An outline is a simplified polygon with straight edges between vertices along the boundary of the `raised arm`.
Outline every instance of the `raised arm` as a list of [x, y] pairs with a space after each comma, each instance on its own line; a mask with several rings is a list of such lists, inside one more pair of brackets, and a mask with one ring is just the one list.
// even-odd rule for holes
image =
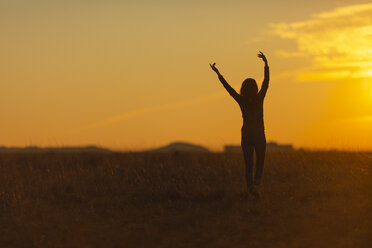
[[264, 98], [266, 94], [269, 84], [269, 68], [267, 60], [264, 54], [260, 51], [259, 55], [257, 56], [263, 60], [265, 64], [264, 71], [264, 79], [260, 90], [258, 94], [260, 97]]
[[218, 76], [218, 77], [220, 81], [224, 87], [233, 98], [238, 102], [239, 102], [240, 96], [227, 82], [224, 78], [219, 72], [217, 68], [215, 66], [216, 63], [212, 63], [214, 64], [210, 64], [211, 67], [213, 71], [215, 71]]

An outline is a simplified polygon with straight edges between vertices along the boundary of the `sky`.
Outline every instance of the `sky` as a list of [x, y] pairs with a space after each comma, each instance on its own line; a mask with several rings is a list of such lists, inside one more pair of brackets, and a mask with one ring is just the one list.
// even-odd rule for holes
[[269, 61], [271, 80], [264, 107], [264, 115], [267, 140], [293, 144], [296, 148], [372, 150], [372, 2], [355, 0], [303, 1], [224, 1], [220, 0], [182, 1], [143, 1], [23, 0], [0, 0], [0, 30], [2, 34], [0, 41], [0, 146], [69, 146], [96, 145], [118, 150], [140, 150], [163, 145], [175, 141], [184, 141], [203, 145], [213, 150], [221, 150], [224, 145], [239, 144], [242, 121], [239, 107], [223, 88], [208, 64], [214, 62], [229, 83], [238, 91], [245, 78], [254, 77], [260, 86], [263, 79], [264, 64], [256, 55], [258, 51], [263, 51]]

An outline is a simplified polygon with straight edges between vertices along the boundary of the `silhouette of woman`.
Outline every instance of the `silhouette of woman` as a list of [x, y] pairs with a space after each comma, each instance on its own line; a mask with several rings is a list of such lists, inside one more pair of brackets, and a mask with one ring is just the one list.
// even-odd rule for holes
[[[266, 149], [266, 142], [263, 117], [263, 102], [268, 88], [269, 80], [269, 69], [267, 60], [264, 54], [260, 51], [258, 55], [265, 63], [264, 72], [264, 79], [259, 93], [256, 81], [252, 78], [248, 78], [243, 81], [239, 95], [232, 87], [231, 87], [219, 72], [214, 63], [209, 66], [216, 72], [220, 81], [227, 91], [235, 100], [239, 105], [242, 112], [243, 124], [241, 131], [241, 144], [244, 155], [244, 157], [246, 168], [246, 180], [248, 192], [258, 198], [259, 196], [256, 186], [260, 185], [262, 178], [264, 165], [264, 161]], [[253, 154], [254, 150], [256, 157], [256, 170], [253, 181]]]

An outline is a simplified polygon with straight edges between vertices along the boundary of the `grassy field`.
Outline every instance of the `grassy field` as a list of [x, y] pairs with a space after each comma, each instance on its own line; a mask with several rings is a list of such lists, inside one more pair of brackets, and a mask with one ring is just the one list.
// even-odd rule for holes
[[289, 151], [268, 151], [260, 201], [242, 198], [245, 188], [243, 159], [241, 154], [179, 154], [112, 153], [104, 154], [87, 153], [77, 154], [0, 154], [0, 247], [367, 247], [372, 247], [372, 153], [353, 152]]

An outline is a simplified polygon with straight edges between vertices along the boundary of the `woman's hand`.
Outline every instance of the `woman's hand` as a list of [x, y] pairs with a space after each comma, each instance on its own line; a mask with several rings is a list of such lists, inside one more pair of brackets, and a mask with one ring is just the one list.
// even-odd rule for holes
[[213, 71], [215, 71], [218, 75], [219, 72], [217, 68], [215, 66], [216, 63], [212, 63], [214, 64], [209, 64]]
[[266, 64], [267, 64], [267, 60], [264, 54], [260, 51], [259, 52], [257, 55], [258, 57], [262, 59], [265, 63]]

